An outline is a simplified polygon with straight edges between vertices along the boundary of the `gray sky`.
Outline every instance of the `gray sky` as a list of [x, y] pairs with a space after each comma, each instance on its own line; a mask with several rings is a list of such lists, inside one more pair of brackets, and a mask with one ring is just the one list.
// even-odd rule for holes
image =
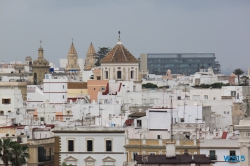
[[59, 65], [59, 58], [66, 58], [71, 43], [71, 39], [74, 38], [74, 42], [79, 58], [85, 58], [86, 53], [90, 43], [93, 42], [95, 48], [106, 46], [111, 47], [115, 46], [118, 36], [117, 32], [121, 30], [121, 38], [124, 45], [134, 56], [138, 57], [142, 53], [183, 53], [204, 52], [215, 53], [222, 66], [225, 71], [229, 68], [234, 69], [239, 67], [245, 70], [250, 67], [250, 0], [211, 0], [207, 1], [195, 0], [175, 0], [171, 1], [163, 0], [152, 1], [146, 0], [129, 0], [123, 1], [111, 0], [107, 1], [101, 0], [90, 1], [76, 0], [24, 0], [17, 1], [11, 0], [0, 0], [0, 61], [6, 62], [19, 60], [24, 61], [25, 57], [29, 55], [35, 60], [37, 57], [37, 51], [40, 44], [39, 40], [43, 41], [42, 46], [43, 46], [46, 59]]

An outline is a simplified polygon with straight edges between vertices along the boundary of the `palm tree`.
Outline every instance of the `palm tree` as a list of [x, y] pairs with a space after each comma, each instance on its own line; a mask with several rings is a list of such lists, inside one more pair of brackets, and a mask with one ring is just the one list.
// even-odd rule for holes
[[0, 139], [0, 156], [5, 166], [6, 166], [10, 165], [8, 163], [10, 159], [11, 154], [10, 153], [10, 149], [9, 151], [11, 144], [11, 139], [9, 138], [5, 139]]
[[28, 146], [26, 145], [22, 145], [17, 142], [11, 142], [11, 149], [10, 151], [11, 155], [11, 159], [10, 159], [12, 163], [13, 166], [20, 166], [27, 163], [26, 159], [30, 157], [29, 153], [27, 153], [28, 149]]
[[240, 83], [240, 78], [239, 80], [240, 74], [241, 76], [244, 72], [242, 69], [238, 68], [234, 70], [233, 73], [238, 76], [238, 86]]

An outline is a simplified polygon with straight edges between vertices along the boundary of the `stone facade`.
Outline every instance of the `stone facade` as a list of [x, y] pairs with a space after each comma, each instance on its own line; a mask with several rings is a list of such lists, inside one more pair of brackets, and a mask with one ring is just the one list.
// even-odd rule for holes
[[96, 60], [96, 52], [92, 43], [92, 41], [89, 47], [88, 52], [87, 52], [85, 61], [84, 70], [90, 70], [95, 66]]
[[42, 47], [40, 45], [40, 48], [38, 50], [38, 58], [33, 62], [32, 66], [33, 80], [33, 84], [36, 85], [41, 84], [43, 83], [44, 75], [48, 73], [49, 73], [50, 66], [49, 65], [49, 61], [47, 61], [44, 57], [44, 51]]
[[70, 72], [79, 72], [80, 70], [80, 68], [78, 62], [78, 56], [75, 48], [73, 43], [73, 41], [69, 50], [68, 55], [67, 57], [68, 61], [66, 65], [65, 71], [69, 73]]
[[249, 166], [250, 164], [250, 117], [249, 117], [242, 120], [240, 121], [239, 125], [234, 126], [235, 129], [238, 130], [239, 130], [240, 136], [239, 140], [240, 150], [240, 154], [245, 157], [245, 160], [242, 162], [240, 162], [240, 166]]

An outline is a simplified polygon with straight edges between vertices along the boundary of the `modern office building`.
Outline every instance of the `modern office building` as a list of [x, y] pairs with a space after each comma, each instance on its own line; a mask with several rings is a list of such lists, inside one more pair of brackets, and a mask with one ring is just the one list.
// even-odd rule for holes
[[213, 69], [214, 73], [220, 73], [220, 65], [218, 61], [215, 61], [216, 58], [214, 53], [150, 53], [146, 54], [141, 54], [139, 60], [140, 58], [140, 72], [143, 74], [149, 73], [150, 74], [155, 74], [164, 75], [166, 74], [168, 69], [170, 69], [172, 74], [181, 74], [190, 75], [196, 73], [194, 72], [198, 72], [201, 67], [205, 67], [203, 68], [206, 69], [211, 66]]

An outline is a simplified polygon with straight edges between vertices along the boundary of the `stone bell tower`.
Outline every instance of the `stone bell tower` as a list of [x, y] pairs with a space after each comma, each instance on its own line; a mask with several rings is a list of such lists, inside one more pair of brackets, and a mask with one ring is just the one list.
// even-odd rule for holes
[[32, 67], [33, 79], [33, 83], [34, 85], [38, 85], [43, 83], [44, 75], [48, 73], [49, 73], [50, 67], [49, 65], [49, 61], [44, 58], [44, 51], [41, 45], [42, 41], [40, 41], [40, 46], [38, 50], [38, 58], [33, 62]]

